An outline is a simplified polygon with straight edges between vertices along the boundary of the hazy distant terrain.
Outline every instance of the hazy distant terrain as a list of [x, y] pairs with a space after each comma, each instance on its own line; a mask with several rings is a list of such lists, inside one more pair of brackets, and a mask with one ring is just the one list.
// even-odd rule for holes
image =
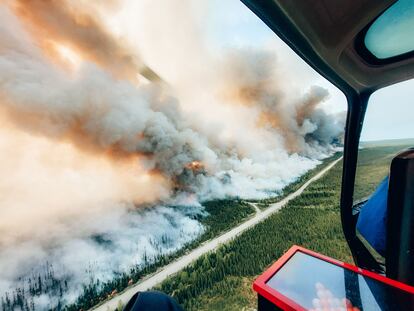
[[358, 167], [356, 173], [356, 177], [354, 195], [354, 200], [355, 202], [363, 199], [370, 195], [383, 178], [389, 173], [389, 169], [392, 158], [398, 153], [406, 149], [414, 146], [414, 139], [398, 139], [396, 140], [387, 140], [367, 142], [361, 142], [362, 149], [359, 150], [358, 159]]
[[361, 141], [360, 144], [361, 147], [379, 147], [384, 146], [382, 147], [389, 146], [400, 146], [405, 148], [406, 146], [409, 147], [414, 147], [414, 138], [406, 138], [404, 139], [391, 139], [385, 140], [365, 141]]

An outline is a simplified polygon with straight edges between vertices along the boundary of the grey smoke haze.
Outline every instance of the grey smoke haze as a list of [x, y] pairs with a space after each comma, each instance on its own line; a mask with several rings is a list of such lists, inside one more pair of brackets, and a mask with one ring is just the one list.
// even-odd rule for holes
[[267, 51], [239, 50], [229, 54], [220, 68], [225, 68], [221, 73], [220, 87], [223, 94], [236, 103], [248, 106], [258, 111], [258, 118], [259, 126], [265, 127], [283, 135], [285, 148], [291, 153], [297, 153], [315, 158], [331, 146], [334, 140], [340, 138], [344, 126], [343, 122], [344, 118], [332, 116], [318, 106], [329, 97], [329, 92], [324, 88], [315, 85], [310, 87], [305, 93], [295, 97], [289, 96], [289, 86], [281, 83], [285, 78], [278, 71], [278, 64], [274, 54]]
[[[4, 125], [0, 132], [0, 166], [3, 178], [0, 183], [0, 295], [21, 283], [18, 279], [37, 272], [47, 260], [53, 264], [57, 277], [71, 280], [66, 302], [72, 302], [90, 280], [90, 267], [94, 277], [104, 281], [142, 262], [146, 253], [150, 258], [175, 251], [201, 234], [204, 229], [192, 216], [204, 213], [200, 203], [204, 200], [230, 197], [263, 198], [275, 193], [317, 164], [334, 150], [333, 143], [343, 132], [343, 118], [330, 115], [318, 105], [329, 96], [327, 90], [317, 86], [301, 90], [292, 89], [287, 78], [279, 72], [281, 64], [271, 51], [236, 49], [217, 57], [205, 47], [197, 34], [199, 27], [194, 14], [184, 2], [160, 1], [159, 5], [174, 6], [174, 10], [159, 11], [157, 6], [125, 11], [138, 12], [139, 31], [159, 39], [171, 20], [178, 20], [176, 33], [170, 30], [170, 38], [157, 41], [145, 36], [133, 42], [154, 57], [149, 64], [167, 81], [168, 85], [134, 79], [134, 72], [147, 67], [137, 47], [124, 48], [129, 45], [110, 32], [104, 22], [89, 18], [80, 11], [76, 16], [84, 16], [89, 23], [77, 25], [66, 1], [7, 1], [8, 6], [0, 4], [0, 119]], [[65, 44], [79, 54], [80, 63], [69, 69], [63, 65], [58, 52], [51, 53], [38, 35], [49, 35], [55, 44]], [[78, 9], [98, 9], [98, 2], [77, 1], [72, 5]], [[54, 303], [54, 297], [38, 297], [35, 302], [40, 310]], [[94, 35], [99, 38], [101, 53], [88, 46], [88, 38]], [[148, 5], [148, 1], [125, 1], [125, 7]], [[56, 21], [57, 11], [65, 20], [61, 28]], [[192, 206], [184, 209], [171, 209], [170, 204]], [[154, 18], [153, 14], [164, 14], [166, 19]], [[99, 8], [103, 19], [108, 8]], [[42, 14], [32, 16], [40, 7]], [[137, 58], [134, 66], [127, 62]], [[153, 65], [154, 59], [159, 61], [159, 67]], [[142, 205], [154, 207], [143, 210]]]

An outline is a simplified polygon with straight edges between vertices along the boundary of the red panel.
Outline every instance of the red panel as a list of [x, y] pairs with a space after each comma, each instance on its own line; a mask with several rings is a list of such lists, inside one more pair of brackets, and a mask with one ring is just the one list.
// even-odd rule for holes
[[265, 284], [297, 251], [301, 252], [346, 269], [350, 270], [359, 274], [389, 285], [404, 291], [414, 294], [414, 287], [408, 285], [388, 278], [373, 272], [359, 268], [353, 265], [336, 260], [304, 248], [299, 246], [294, 245], [268, 269], [254, 281], [253, 286], [254, 291], [273, 303], [281, 309], [289, 311], [294, 310], [304, 311], [307, 310], [295, 302]]

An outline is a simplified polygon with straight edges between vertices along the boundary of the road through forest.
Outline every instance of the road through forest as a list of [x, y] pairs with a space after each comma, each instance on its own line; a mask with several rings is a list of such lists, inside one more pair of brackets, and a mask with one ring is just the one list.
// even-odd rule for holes
[[212, 239], [203, 243], [198, 247], [190, 251], [169, 264], [161, 268], [156, 272], [147, 276], [137, 283], [133, 285], [109, 300], [91, 310], [98, 311], [114, 311], [120, 300], [124, 305], [136, 292], [149, 290], [162, 282], [170, 276], [178, 272], [206, 253], [216, 250], [217, 248], [233, 239], [242, 233], [270, 216], [279, 210], [290, 201], [298, 196], [313, 182], [319, 179], [342, 159], [341, 157], [330, 164], [319, 172], [305, 183], [297, 190], [278, 202], [273, 204], [261, 211], [257, 208], [255, 215], [232, 229]]

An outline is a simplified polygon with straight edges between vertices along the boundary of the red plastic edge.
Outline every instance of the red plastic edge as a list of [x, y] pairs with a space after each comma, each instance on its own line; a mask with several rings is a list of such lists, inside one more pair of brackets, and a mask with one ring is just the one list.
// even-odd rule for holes
[[286, 311], [306, 311], [306, 309], [287, 297], [265, 284], [295, 253], [299, 251], [330, 263], [352, 271], [359, 274], [370, 278], [389, 285], [404, 291], [414, 294], [414, 287], [408, 285], [367, 270], [362, 269], [355, 266], [320, 254], [299, 246], [294, 245], [284, 254], [268, 269], [253, 282], [253, 290], [280, 308]]

